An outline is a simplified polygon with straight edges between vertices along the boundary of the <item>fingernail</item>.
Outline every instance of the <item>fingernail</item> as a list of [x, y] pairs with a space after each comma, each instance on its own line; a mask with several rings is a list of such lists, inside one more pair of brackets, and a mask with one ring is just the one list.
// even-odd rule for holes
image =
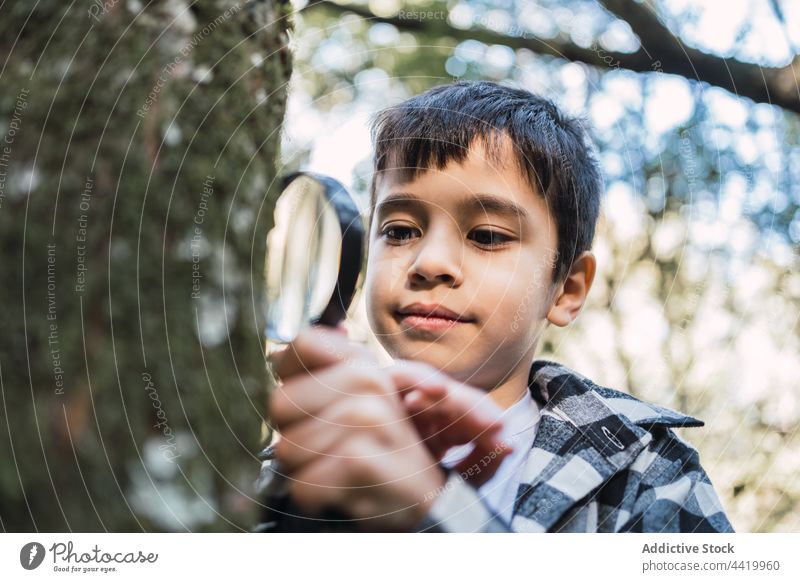
[[405, 402], [406, 406], [412, 407], [419, 404], [421, 400], [421, 394], [418, 392], [409, 392], [405, 397]]

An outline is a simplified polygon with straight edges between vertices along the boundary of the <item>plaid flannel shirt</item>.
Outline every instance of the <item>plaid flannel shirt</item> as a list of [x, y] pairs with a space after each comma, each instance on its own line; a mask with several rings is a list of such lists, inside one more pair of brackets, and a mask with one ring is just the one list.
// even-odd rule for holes
[[532, 395], [542, 407], [539, 426], [523, 471], [510, 524], [506, 523], [484, 504], [475, 490], [458, 475], [451, 473], [445, 487], [419, 531], [504, 532], [734, 532], [694, 448], [675, 434], [672, 428], [704, 426], [701, 421], [657, 405], [646, 403], [620, 391], [598, 386], [589, 379], [562, 365], [539, 359], [531, 367], [529, 386]]
[[[416, 530], [428, 532], [734, 532], [708, 476], [700, 465], [697, 451], [674, 433], [673, 428], [704, 426], [702, 421], [654, 404], [648, 404], [626, 393], [596, 385], [591, 380], [560, 364], [537, 359], [532, 365], [528, 383], [531, 394], [541, 407], [540, 422], [523, 470], [510, 525], [489, 508], [474, 488], [454, 472], [450, 473], [429, 514]], [[265, 461], [262, 477], [271, 462]]]

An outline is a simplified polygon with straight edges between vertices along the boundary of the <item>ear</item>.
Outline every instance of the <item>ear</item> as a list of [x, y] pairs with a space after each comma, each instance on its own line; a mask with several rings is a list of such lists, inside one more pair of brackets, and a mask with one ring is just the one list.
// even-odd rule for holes
[[560, 327], [565, 327], [577, 317], [585, 302], [592, 284], [596, 269], [596, 258], [590, 251], [584, 251], [573, 263], [569, 273], [563, 283], [559, 285], [555, 293], [556, 298], [549, 311], [547, 317], [548, 321]]

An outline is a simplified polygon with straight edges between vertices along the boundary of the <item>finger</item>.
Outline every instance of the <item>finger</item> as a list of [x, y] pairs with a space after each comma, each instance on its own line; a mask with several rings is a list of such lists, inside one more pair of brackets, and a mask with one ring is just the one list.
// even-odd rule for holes
[[365, 497], [363, 484], [374, 480], [374, 458], [381, 453], [370, 445], [369, 439], [351, 438], [340, 447], [341, 454], [339, 458], [332, 456], [318, 458], [295, 473], [290, 485], [290, 495], [299, 506], [308, 511], [319, 513], [326, 509], [336, 509], [347, 514], [352, 514], [351, 502], [356, 499]]
[[454, 423], [448, 425], [442, 426], [438, 435], [440, 439], [441, 446], [446, 449], [472, 442], [475, 446], [475, 453], [482, 451], [490, 451], [497, 447], [499, 442], [500, 436], [502, 430], [502, 426], [492, 426], [475, 433], [473, 425], [467, 426], [464, 424]]
[[278, 378], [284, 381], [299, 373], [308, 372], [342, 362], [349, 361], [357, 361], [370, 362], [378, 367], [377, 357], [368, 349], [349, 342], [347, 335], [326, 326], [319, 325], [307, 327], [301, 330], [293, 341], [279, 354], [274, 357], [273, 371]]
[[[403, 399], [404, 405], [422, 441], [435, 459], [440, 460], [451, 446], [472, 440], [488, 429], [497, 425], [499, 412], [482, 403], [486, 395], [477, 389], [460, 384], [430, 365], [409, 361], [401, 361], [386, 369], [392, 377], [399, 392]], [[446, 436], [444, 427], [456, 426]], [[458, 393], [458, 396], [450, 397], [450, 393]], [[450, 398], [449, 402], [443, 402], [446, 398]]]
[[451, 447], [471, 442], [475, 444], [476, 455], [485, 451], [490, 451], [497, 447], [497, 437], [502, 427], [502, 409], [493, 402], [483, 391], [449, 379], [445, 375], [446, 381], [429, 389], [428, 384], [422, 383], [404, 395], [404, 405], [422, 440], [434, 458], [440, 461]]
[[295, 471], [321, 457], [333, 457], [349, 462], [351, 459], [341, 453], [341, 443], [353, 436], [355, 431], [377, 429], [396, 422], [407, 422], [403, 417], [397, 419], [397, 415], [390, 410], [390, 404], [382, 397], [375, 397], [369, 400], [341, 400], [324, 410], [315, 418], [296, 423], [282, 433], [282, 438], [276, 447], [276, 455], [288, 472]]
[[317, 418], [321, 412], [337, 401], [352, 398], [354, 394], [364, 398], [385, 397], [392, 394], [395, 388], [389, 376], [379, 370], [359, 369], [343, 364], [324, 369], [320, 371], [296, 377], [277, 387], [270, 400], [269, 415], [274, 425], [281, 430], [295, 423], [308, 418]]
[[407, 406], [415, 413], [429, 411], [440, 416], [447, 415], [456, 418], [470, 413], [470, 419], [488, 426], [500, 421], [503, 412], [483, 390], [456, 381], [432, 367], [413, 362], [406, 362], [401, 365], [395, 365], [387, 368]]
[[460, 474], [468, 481], [476, 487], [479, 487], [488, 481], [495, 474], [503, 460], [513, 451], [513, 447], [508, 443], [501, 441], [495, 441], [495, 445], [490, 448], [484, 448], [476, 446], [470, 454], [464, 459], [454, 466], [454, 470]]
[[414, 420], [422, 439], [431, 453], [437, 460], [441, 460], [450, 448], [472, 442], [475, 455], [482, 455], [486, 452], [498, 449], [502, 428], [502, 424], [494, 424], [484, 427], [462, 420], [454, 422], [446, 418], [436, 420], [428, 418], [424, 415], [417, 415]]
[[426, 436], [440, 435], [446, 442], [449, 447], [481, 439], [488, 435], [496, 434], [502, 427], [501, 421], [488, 421], [471, 411], [456, 416], [449, 411], [441, 409], [437, 404], [417, 412], [412, 409], [409, 413], [416, 426], [435, 426], [435, 432], [427, 431]]
[[487, 427], [502, 422], [502, 409], [494, 403], [489, 396], [475, 389], [464, 390], [465, 386], [455, 383], [442, 395], [436, 394], [432, 395], [426, 394], [424, 388], [417, 389], [419, 397], [409, 397], [408, 408], [415, 413], [433, 414], [440, 418], [452, 418], [453, 420], [468, 416], [470, 420]]
[[331, 457], [323, 457], [310, 464], [299, 471], [290, 478], [289, 489], [290, 496], [300, 509], [312, 515], [321, 514], [327, 509], [333, 509], [341, 505], [349, 490], [349, 486], [345, 481], [346, 477], [339, 468], [340, 461]]
[[[303, 374], [297, 374], [276, 387], [270, 399], [269, 416], [277, 427], [284, 427], [307, 417], [313, 417], [337, 400], [353, 394], [390, 396], [417, 387], [423, 387], [431, 395], [444, 394], [446, 390], [444, 382], [452, 382], [447, 377], [431, 367], [419, 365], [406, 365], [381, 369], [361, 360], [356, 360], [340, 365], [333, 365]], [[301, 342], [306, 342], [308, 336], [301, 338]]]
[[444, 395], [429, 395], [423, 387], [405, 397], [404, 402], [410, 417], [415, 420], [423, 418], [441, 425], [454, 445], [470, 441], [486, 433], [492, 434], [502, 426], [502, 411], [486, 394], [467, 386], [453, 383]]
[[297, 423], [282, 433], [282, 437], [275, 447], [275, 454], [283, 469], [288, 473], [294, 473], [318, 458], [330, 456], [328, 451], [333, 450], [344, 436], [340, 431], [326, 430], [315, 419], [303, 422]]
[[436, 423], [431, 421], [423, 416], [417, 416], [411, 419], [420, 437], [420, 442], [425, 445], [435, 460], [440, 461], [443, 457], [449, 447], [443, 439], [441, 427]]
[[454, 381], [445, 374], [428, 364], [406, 360], [398, 360], [397, 362], [383, 369], [391, 376], [399, 395], [403, 397], [417, 390], [421, 390], [430, 397], [443, 396], [448, 390], [448, 385]]

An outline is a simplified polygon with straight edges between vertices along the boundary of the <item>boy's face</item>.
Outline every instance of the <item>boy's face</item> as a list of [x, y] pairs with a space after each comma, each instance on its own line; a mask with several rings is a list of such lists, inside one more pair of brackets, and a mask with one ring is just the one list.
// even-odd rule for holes
[[[376, 336], [392, 357], [426, 362], [459, 380], [490, 389], [506, 379], [510, 372], [524, 365], [527, 374], [552, 301], [552, 273], [557, 251], [557, 230], [543, 198], [531, 189], [514, 164], [511, 142], [506, 137], [502, 159], [508, 162], [499, 168], [486, 157], [480, 140], [475, 142], [463, 164], [451, 163], [442, 170], [427, 170], [408, 183], [400, 183], [392, 171], [384, 173], [378, 182], [370, 235], [370, 248], [366, 279], [366, 298], [369, 322]], [[425, 316], [431, 306], [440, 306], [461, 317], [457, 320]], [[402, 314], [415, 309], [423, 315]]]

